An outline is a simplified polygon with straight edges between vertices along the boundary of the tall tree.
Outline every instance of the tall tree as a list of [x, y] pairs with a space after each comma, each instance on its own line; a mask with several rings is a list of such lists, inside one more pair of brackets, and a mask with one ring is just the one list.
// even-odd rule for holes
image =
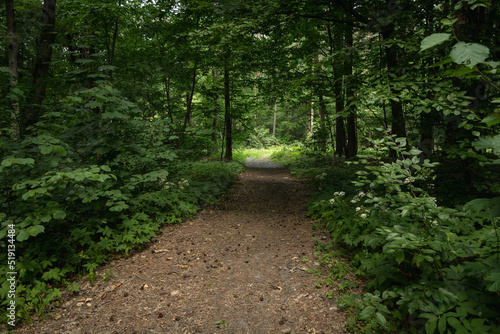
[[230, 73], [228, 61], [226, 60], [224, 63], [224, 98], [225, 112], [224, 116], [225, 120], [225, 139], [226, 137], [225, 158], [227, 160], [232, 160], [232, 130], [233, 132], [232, 125], [231, 100], [230, 83]]
[[43, 6], [41, 29], [40, 35], [37, 40], [36, 51], [36, 58], [34, 68], [32, 74], [32, 87], [29, 94], [30, 98], [30, 103], [24, 111], [23, 120], [23, 133], [29, 132], [28, 128], [38, 122], [42, 108], [42, 104], [44, 100], [47, 86], [47, 81], [49, 77], [49, 71], [52, 58], [52, 49], [56, 36], [55, 24], [56, 16], [56, 0], [45, 0]]
[[[17, 86], [18, 82], [18, 61], [17, 57], [18, 53], [18, 41], [15, 21], [14, 2], [13, 0], [5, 0], [7, 26], [8, 42], [8, 60], [11, 90]], [[16, 98], [12, 104], [12, 110], [11, 117], [13, 125], [12, 128], [15, 138], [18, 138], [20, 134], [20, 124], [21, 120], [18, 99]]]

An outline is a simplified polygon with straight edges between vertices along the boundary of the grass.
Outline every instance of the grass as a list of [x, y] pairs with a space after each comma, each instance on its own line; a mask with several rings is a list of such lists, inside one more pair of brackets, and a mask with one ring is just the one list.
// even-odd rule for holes
[[269, 158], [272, 154], [281, 150], [283, 148], [280, 146], [275, 146], [268, 148], [264, 149], [250, 148], [242, 148], [236, 149], [233, 153], [233, 159], [240, 162], [244, 163], [248, 157], [256, 159], [267, 158]]

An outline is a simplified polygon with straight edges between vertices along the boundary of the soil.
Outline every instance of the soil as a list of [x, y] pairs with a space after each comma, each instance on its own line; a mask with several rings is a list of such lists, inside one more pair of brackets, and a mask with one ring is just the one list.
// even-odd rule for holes
[[328, 238], [325, 232], [313, 230], [314, 221], [306, 217], [305, 205], [310, 190], [306, 181], [292, 179], [287, 170], [280, 168], [250, 168], [242, 174], [226, 200], [197, 214], [194, 218], [176, 226], [166, 226], [161, 234], [143, 251], [126, 258], [117, 258], [100, 269], [93, 285], [85, 278], [81, 280], [79, 293], [64, 291], [60, 307], [54, 309], [51, 316], [27, 326], [16, 329], [14, 333], [128, 334], [183, 333], [345, 333], [345, 317], [336, 306], [335, 298], [327, 298], [326, 293], [332, 289], [314, 285], [329, 274], [317, 272], [313, 275], [305, 269], [320, 269], [314, 255], [316, 250], [315, 241]]

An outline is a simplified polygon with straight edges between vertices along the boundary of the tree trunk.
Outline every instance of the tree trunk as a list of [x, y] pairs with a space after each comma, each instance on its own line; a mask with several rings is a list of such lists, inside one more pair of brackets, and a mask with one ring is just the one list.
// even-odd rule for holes
[[320, 151], [325, 152], [326, 152], [326, 144], [328, 136], [328, 134], [326, 130], [326, 106], [323, 95], [321, 92], [318, 97], [319, 101], [319, 110], [320, 122], [319, 141]]
[[171, 105], [170, 88], [170, 77], [167, 78], [166, 74], [165, 76], [164, 74], [163, 78], [165, 89], [166, 96], [167, 100], [167, 110], [168, 116], [172, 125], [173, 125], [174, 122], [173, 117]]
[[[18, 53], [18, 42], [15, 21], [15, 16], [13, 0], [6, 0], [5, 2], [7, 21], [8, 47], [8, 59], [11, 89], [14, 89], [18, 83], [18, 61], [17, 57]], [[11, 113], [13, 135], [16, 139], [20, 137], [20, 117], [19, 102], [16, 96], [12, 103], [12, 107], [13, 109]]]
[[308, 134], [313, 134], [314, 130], [314, 102], [312, 101], [311, 100], [310, 118], [309, 122], [308, 123]]
[[278, 109], [277, 100], [278, 100], [276, 97], [274, 109], [273, 126], [273, 137], [276, 137], [276, 129], [277, 113], [277, 107]]
[[178, 143], [178, 148], [181, 148], [185, 138], [185, 133], [188, 123], [192, 123], [192, 102], [194, 94], [196, 82], [197, 70], [197, 61], [196, 58], [193, 66], [192, 79], [191, 90], [187, 93], [186, 100], [186, 112], [179, 142]]
[[[386, 62], [388, 73], [387, 79], [388, 79], [391, 94], [396, 97], [398, 96], [399, 92], [394, 86], [394, 75], [398, 78], [402, 75], [398, 67], [398, 57], [397, 50], [395, 45], [391, 45], [390, 47], [385, 47]], [[396, 100], [392, 99], [390, 101], [392, 118], [391, 127], [391, 134], [396, 135], [396, 137], [406, 137], [406, 129], [402, 103], [400, 99]], [[382, 34], [384, 41], [387, 41], [393, 37], [394, 33], [394, 26], [392, 23], [384, 27]], [[396, 153], [394, 150], [390, 150], [390, 156], [395, 157]]]
[[226, 145], [225, 160], [232, 160], [232, 122], [230, 102], [231, 102], [230, 95], [230, 86], [229, 69], [226, 61], [224, 71], [224, 90], [225, 112], [225, 117], [226, 139]]
[[434, 122], [430, 113], [422, 113], [420, 116], [420, 146], [419, 146], [422, 151], [422, 157], [428, 158], [432, 155], [434, 148], [433, 126]]
[[25, 109], [23, 120], [23, 134], [32, 131], [27, 128], [37, 123], [40, 117], [41, 107], [44, 99], [47, 86], [47, 81], [49, 74], [51, 58], [52, 58], [52, 45], [54, 44], [56, 35], [55, 32], [56, 4], [56, 0], [45, 0], [43, 5], [42, 24], [41, 33], [38, 41], [37, 42], [37, 51], [34, 69], [32, 75], [32, 88], [30, 94], [30, 100], [31, 104]]
[[[213, 151], [214, 153], [217, 149], [217, 134], [218, 118], [217, 120], [218, 112], [218, 93], [214, 95], [213, 102], [216, 109], [214, 111], [212, 126], [212, 135]], [[216, 70], [212, 67], [212, 74], [214, 83], [214, 87], [216, 84], [220, 79], [220, 70]]]
[[[343, 116], [345, 104], [343, 92], [343, 64], [333, 64], [334, 68], [334, 75], [335, 79], [334, 86], [335, 103], [336, 117], [336, 147], [335, 154], [338, 156], [344, 156], [346, 149], [346, 135]], [[333, 41], [334, 49], [337, 51], [341, 50], [343, 41], [343, 34], [338, 33], [333, 37]], [[331, 39], [331, 33], [330, 36]]]
[[[114, 58], [115, 54], [117, 37], [118, 37], [118, 26], [119, 24], [118, 19], [116, 19], [114, 29], [112, 43], [111, 47], [111, 51], [109, 55], [109, 65], [113, 65]], [[112, 78], [113, 71], [111, 69], [109, 72], [110, 78]], [[121, 7], [122, 3], [122, 0], [119, 0], [118, 6]]]
[[[349, 113], [347, 117], [347, 138], [346, 157], [349, 158], [353, 157], [357, 155], [358, 147], [357, 140], [356, 117], [356, 113], [355, 108], [352, 104], [354, 97], [354, 89], [352, 80], [353, 58], [354, 55], [351, 53], [346, 56], [344, 67], [345, 75], [344, 87], [346, 96], [347, 103], [349, 106]], [[345, 42], [346, 46], [350, 51], [353, 46], [353, 32], [352, 27], [348, 26], [347, 25], [345, 33]]]

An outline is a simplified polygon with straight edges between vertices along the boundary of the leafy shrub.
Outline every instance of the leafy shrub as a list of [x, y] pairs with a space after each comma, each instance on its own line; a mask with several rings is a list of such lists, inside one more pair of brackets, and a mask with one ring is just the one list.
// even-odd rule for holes
[[[399, 159], [387, 162], [371, 155], [369, 160], [364, 160], [366, 170], [358, 171], [358, 178], [353, 184], [358, 188], [337, 188], [329, 199], [319, 198], [315, 200], [310, 209], [314, 217], [323, 221], [331, 233], [333, 241], [344, 245], [355, 254], [353, 262], [371, 277], [367, 287], [372, 291], [361, 297], [346, 296], [339, 304], [357, 310], [357, 322], [351, 321], [352, 329], [358, 328], [368, 332], [382, 329], [389, 331], [409, 322], [414, 329], [425, 330], [426, 333], [470, 332], [495, 333], [500, 329], [498, 322], [500, 311], [499, 297], [500, 287], [500, 243], [498, 222], [500, 198], [478, 199], [458, 208], [440, 207], [426, 190], [420, 187], [432, 174], [435, 163], [419, 159], [420, 151], [416, 149], [405, 150], [406, 142], [401, 139], [387, 138], [377, 141], [375, 145], [388, 145], [398, 153]], [[318, 174], [320, 178], [326, 175]]]
[[[57, 301], [61, 288], [78, 289], [68, 281], [74, 274], [87, 274], [92, 281], [96, 267], [108, 259], [110, 252], [120, 252], [127, 255], [134, 249], [150, 240], [164, 224], [179, 222], [185, 216], [191, 214], [223, 193], [243, 168], [239, 163], [181, 161], [174, 151], [175, 139], [168, 134], [168, 125], [162, 120], [149, 121], [137, 119], [137, 108], [125, 100], [111, 86], [99, 86], [94, 89], [84, 90], [64, 99], [64, 107], [58, 112], [51, 113], [37, 127], [38, 134], [18, 142], [2, 136], [4, 143], [1, 147], [3, 158], [0, 163], [0, 182], [2, 189], [0, 193], [0, 247], [6, 249], [6, 236], [15, 226], [16, 269], [18, 273], [16, 291], [17, 318], [28, 320], [33, 313], [43, 317], [45, 307]], [[0, 287], [0, 321], [6, 323], [9, 284], [5, 280]], [[7, 255], [4, 251], [0, 256], [0, 275], [4, 276], [11, 270], [7, 268]]]

